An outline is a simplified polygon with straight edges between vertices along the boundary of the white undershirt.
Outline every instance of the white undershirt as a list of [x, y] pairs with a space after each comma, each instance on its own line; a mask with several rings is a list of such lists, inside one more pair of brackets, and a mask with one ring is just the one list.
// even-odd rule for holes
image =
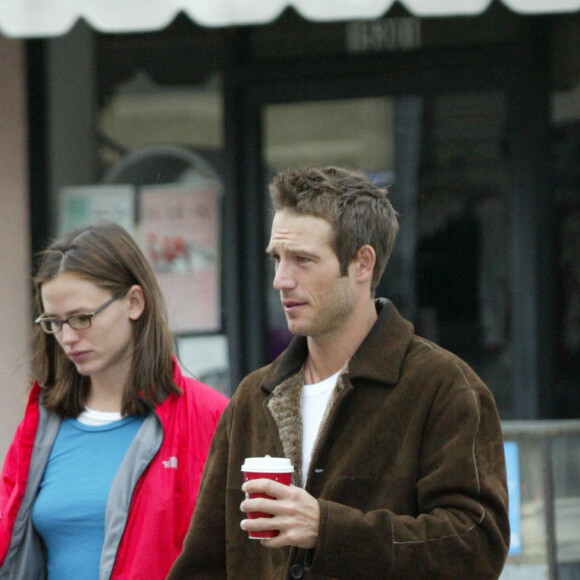
[[108, 424], [121, 419], [122, 417], [121, 412], [107, 412], [95, 410], [85, 406], [85, 410], [76, 418], [79, 422], [86, 425], [99, 426]]
[[302, 484], [305, 486], [314, 446], [327, 405], [341, 370], [320, 382], [308, 385], [304, 385], [302, 392], [301, 405], [303, 429], [302, 452]]

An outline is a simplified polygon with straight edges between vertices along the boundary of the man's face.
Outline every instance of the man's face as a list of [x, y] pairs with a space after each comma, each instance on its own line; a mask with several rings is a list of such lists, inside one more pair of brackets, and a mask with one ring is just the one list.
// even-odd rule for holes
[[312, 216], [300, 215], [286, 210], [276, 212], [272, 225], [271, 237], [267, 251], [275, 262], [274, 288], [279, 291], [289, 329], [294, 334], [320, 339], [333, 336], [340, 333], [345, 329], [354, 308], [355, 296], [355, 284], [349, 271], [348, 276], [341, 276], [339, 262], [331, 245], [332, 237], [332, 226], [324, 219]]

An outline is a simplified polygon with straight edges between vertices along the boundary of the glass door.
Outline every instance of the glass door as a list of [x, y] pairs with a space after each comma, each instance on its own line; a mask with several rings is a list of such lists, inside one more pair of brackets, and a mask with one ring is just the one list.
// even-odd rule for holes
[[[265, 175], [268, 183], [277, 171], [289, 168], [333, 165], [359, 169], [376, 179], [391, 185], [394, 163], [394, 99], [390, 97], [369, 98], [275, 104], [266, 105], [264, 112], [264, 153]], [[287, 328], [278, 293], [272, 288], [273, 266], [269, 263], [267, 272], [266, 289], [268, 300], [268, 326], [267, 359], [272, 360], [286, 346], [291, 336]], [[269, 236], [270, 219], [264, 219], [266, 240]]]
[[[377, 294], [391, 299], [404, 316], [415, 324], [417, 333], [435, 341], [464, 358], [486, 381], [496, 396], [503, 417], [510, 416], [511, 369], [510, 318], [513, 289], [510, 256], [511, 239], [505, 146], [507, 126], [505, 94], [499, 91], [453, 93], [433, 96], [403, 95], [267, 104], [262, 108], [264, 177], [267, 182], [281, 169], [318, 165], [337, 165], [364, 171], [372, 180], [389, 186], [393, 203], [400, 215], [400, 232], [396, 247]], [[272, 269], [268, 266], [263, 288], [267, 299], [267, 360], [272, 360], [286, 345], [290, 338], [278, 294], [272, 287]], [[269, 235], [270, 215], [269, 210], [264, 217], [264, 239]]]

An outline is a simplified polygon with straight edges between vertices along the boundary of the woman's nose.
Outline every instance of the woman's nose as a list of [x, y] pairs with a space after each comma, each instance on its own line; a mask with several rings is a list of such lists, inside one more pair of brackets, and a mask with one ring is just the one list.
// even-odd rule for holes
[[57, 337], [62, 344], [68, 344], [74, 342], [78, 339], [78, 331], [74, 329], [66, 322], [64, 322], [61, 331], [57, 333]]

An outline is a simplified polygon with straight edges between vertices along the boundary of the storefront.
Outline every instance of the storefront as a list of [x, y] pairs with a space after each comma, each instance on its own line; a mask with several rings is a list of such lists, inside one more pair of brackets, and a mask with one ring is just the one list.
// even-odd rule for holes
[[[169, 302], [176, 305], [175, 327], [184, 359], [211, 384], [231, 393], [243, 375], [270, 360], [288, 339], [264, 250], [270, 225], [265, 186], [277, 170], [294, 166], [333, 164], [359, 168], [389, 186], [401, 219], [401, 236], [380, 288], [417, 327], [417, 331], [459, 354], [477, 369], [495, 393], [502, 419], [577, 417], [580, 413], [580, 174], [580, 4], [567, 0], [539, 2], [423, 2], [337, 2], [256, 3], [253, 13], [230, 3], [221, 13], [218, 2], [180, 14], [152, 3], [124, 14], [83, 8], [90, 26], [71, 15], [36, 13], [35, 22], [11, 19], [0, 9], [0, 28], [8, 34], [27, 36], [29, 93], [31, 224], [35, 251], [80, 213], [111, 216], [111, 206], [145, 244], [172, 246], [158, 267], [168, 273]], [[178, 265], [178, 236], [196, 250], [186, 266]], [[161, 211], [173, 217], [161, 224]]]

